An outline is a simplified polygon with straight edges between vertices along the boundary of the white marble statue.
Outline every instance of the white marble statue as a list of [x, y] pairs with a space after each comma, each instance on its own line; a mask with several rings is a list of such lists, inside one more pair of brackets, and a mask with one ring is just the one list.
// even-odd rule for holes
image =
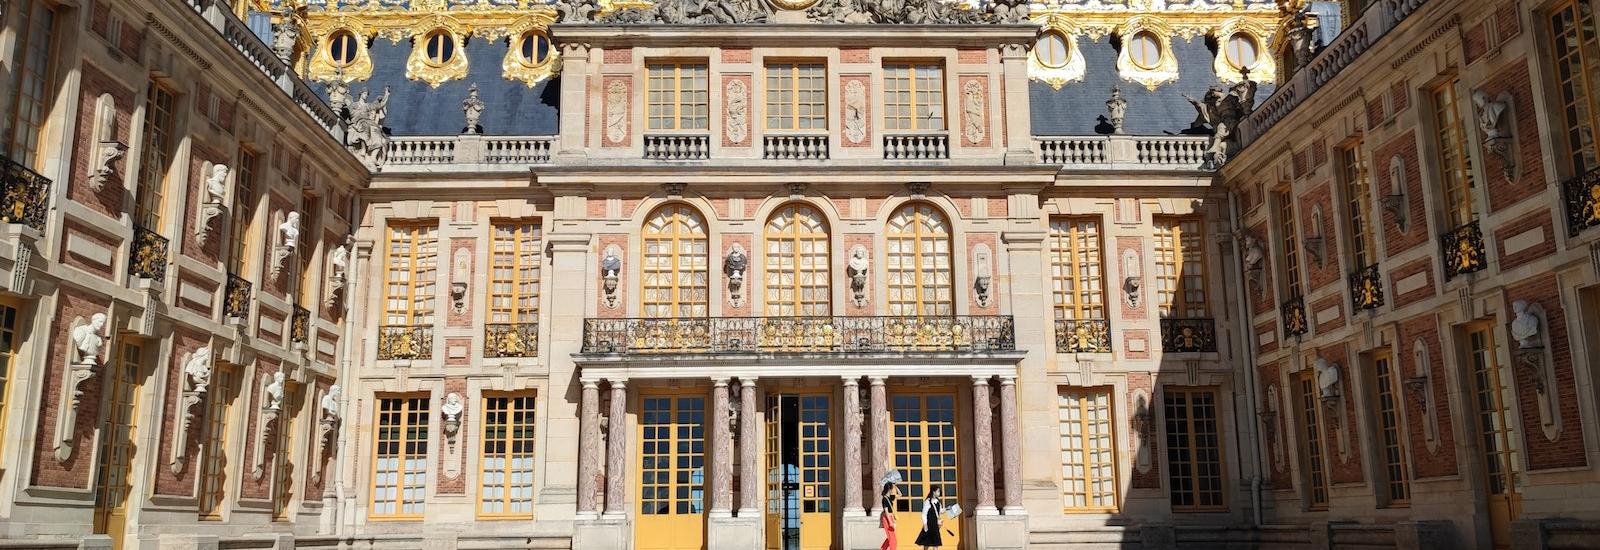
[[339, 417], [339, 404], [338, 402], [342, 389], [338, 384], [330, 386], [327, 392], [322, 398], [320, 404], [323, 414], [323, 420], [337, 420]]
[[285, 381], [285, 374], [281, 371], [274, 374], [272, 381], [266, 386], [265, 391], [267, 402], [266, 408], [273, 411], [281, 410], [283, 397]]
[[1114, 86], [1111, 91], [1111, 97], [1106, 103], [1109, 115], [1109, 122], [1113, 129], [1113, 133], [1120, 134], [1124, 133], [1123, 123], [1127, 109], [1128, 103], [1123, 97], [1120, 87]]
[[468, 96], [462, 101], [462, 107], [465, 117], [465, 123], [464, 134], [477, 134], [480, 119], [485, 109], [486, 105], [480, 97], [478, 84], [474, 83], [469, 87]]
[[1327, 398], [1332, 397], [1336, 397], [1340, 394], [1338, 385], [1340, 380], [1340, 375], [1338, 366], [1330, 363], [1326, 359], [1319, 357], [1314, 361], [1314, 368], [1321, 397]]
[[446, 395], [444, 399], [444, 403], [439, 410], [445, 415], [446, 422], [457, 422], [464, 409], [462, 398], [458, 393], [453, 392]]
[[212, 166], [212, 171], [205, 183], [205, 187], [207, 196], [205, 202], [216, 204], [224, 204], [227, 199], [227, 185], [226, 181], [230, 171], [228, 166], [221, 164], [216, 164]]
[[330, 262], [333, 267], [333, 271], [332, 276], [337, 279], [344, 279], [347, 273], [348, 266], [349, 252], [346, 246], [341, 244], [334, 248], [330, 253]]
[[81, 325], [72, 330], [71, 336], [76, 353], [74, 363], [94, 366], [100, 363], [100, 351], [104, 344], [104, 333], [108, 318], [102, 313], [95, 313], [87, 324]]
[[190, 391], [199, 392], [206, 392], [211, 374], [211, 353], [208, 347], [203, 346], [194, 351], [184, 366], [184, 370]]
[[851, 256], [847, 263], [847, 274], [850, 280], [850, 285], [858, 306], [866, 304], [866, 287], [868, 275], [870, 271], [870, 261], [865, 247], [858, 245], [852, 249]]
[[1472, 100], [1475, 107], [1477, 122], [1485, 142], [1494, 142], [1502, 137], [1501, 120], [1507, 105], [1502, 102], [1491, 100], [1486, 92], [1477, 89], [1472, 96]]
[[281, 237], [281, 246], [293, 250], [297, 245], [301, 230], [300, 225], [300, 213], [296, 212], [289, 212], [285, 221], [279, 225], [279, 229]]
[[1540, 334], [1541, 330], [1539, 317], [1532, 309], [1526, 300], [1517, 300], [1512, 305], [1514, 316], [1510, 329], [1511, 335], [1517, 340], [1519, 348], [1536, 348], [1542, 345]]

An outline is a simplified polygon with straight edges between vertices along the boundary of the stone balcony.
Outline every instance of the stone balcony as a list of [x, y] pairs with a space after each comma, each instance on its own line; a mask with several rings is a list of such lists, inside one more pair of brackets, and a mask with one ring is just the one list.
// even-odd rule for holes
[[1200, 171], [1208, 143], [1208, 136], [1139, 136], [1113, 135], [1069, 136], [1035, 136], [1034, 150], [1039, 154], [1039, 162], [1049, 165], [1061, 165], [1064, 170], [1096, 171], [1101, 170], [1152, 171]]
[[743, 354], [750, 355], [794, 354], [799, 355], [900, 354], [975, 354], [1008, 353], [1017, 351], [1013, 319], [1009, 316], [959, 316], [937, 317], [887, 316], [835, 316], [831, 317], [747, 317], [586, 319], [581, 354], [616, 357], [645, 356]]

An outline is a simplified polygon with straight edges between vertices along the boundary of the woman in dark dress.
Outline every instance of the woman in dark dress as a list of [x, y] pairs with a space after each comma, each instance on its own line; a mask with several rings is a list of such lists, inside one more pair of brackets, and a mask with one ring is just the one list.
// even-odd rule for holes
[[940, 519], [944, 510], [941, 502], [942, 490], [937, 486], [932, 486], [929, 490], [923, 506], [923, 528], [915, 540], [915, 544], [920, 546], [925, 550], [937, 549], [943, 545], [942, 536], [940, 528]]

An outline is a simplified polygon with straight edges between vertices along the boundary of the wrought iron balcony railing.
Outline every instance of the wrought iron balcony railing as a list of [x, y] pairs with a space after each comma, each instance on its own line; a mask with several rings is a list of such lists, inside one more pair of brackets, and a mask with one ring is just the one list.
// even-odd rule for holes
[[1280, 309], [1284, 330], [1287, 336], [1295, 336], [1304, 334], [1309, 331], [1309, 323], [1305, 308], [1303, 296], [1294, 295], [1289, 297], [1281, 304]]
[[1445, 276], [1447, 281], [1457, 276], [1484, 270], [1487, 266], [1487, 253], [1478, 221], [1474, 220], [1453, 229], [1440, 237]]
[[0, 217], [0, 222], [25, 225], [41, 231], [44, 229], [52, 181], [15, 161], [0, 155], [3, 183], [4, 205]]
[[1600, 169], [1596, 169], [1562, 183], [1569, 237], [1574, 237], [1584, 230], [1593, 227], [1600, 226]]
[[158, 282], [164, 281], [167, 268], [169, 241], [166, 237], [139, 225], [135, 225], [128, 267], [129, 274], [135, 277], [148, 279]]
[[582, 352], [594, 354], [752, 353], [863, 353], [886, 352], [953, 352], [962, 353], [1007, 352], [1016, 350], [1013, 318], [1009, 316], [885, 317], [763, 317], [643, 319], [586, 319]]
[[1109, 320], [1100, 319], [1056, 319], [1055, 324], [1055, 340], [1057, 353], [1107, 353], [1112, 351]]
[[538, 353], [538, 322], [526, 323], [490, 323], [485, 325], [485, 333], [484, 356], [490, 358], [521, 357], [536, 357]]
[[229, 271], [225, 288], [224, 307], [225, 317], [243, 319], [248, 316], [253, 286], [251, 282]]
[[1160, 331], [1163, 351], [1170, 353], [1193, 353], [1216, 352], [1217, 348], [1214, 318], [1165, 318], [1160, 320]]
[[292, 315], [290, 329], [291, 342], [297, 344], [304, 344], [309, 341], [310, 333], [310, 324], [311, 318], [310, 311], [306, 308], [295, 305]]
[[1374, 263], [1357, 270], [1349, 276], [1349, 284], [1353, 307], [1356, 311], [1375, 309], [1384, 305], [1385, 301], [1382, 282], [1378, 264]]
[[429, 325], [388, 325], [379, 327], [379, 334], [377, 356], [378, 360], [427, 360], [432, 358], [433, 338], [433, 327]]

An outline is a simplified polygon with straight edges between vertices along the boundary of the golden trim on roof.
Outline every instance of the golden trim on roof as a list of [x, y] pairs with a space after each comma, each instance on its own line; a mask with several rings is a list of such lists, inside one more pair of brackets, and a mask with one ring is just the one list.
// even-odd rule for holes
[[1250, 79], [1259, 83], [1272, 83], [1277, 71], [1277, 64], [1272, 53], [1268, 49], [1273, 30], [1257, 19], [1238, 17], [1227, 20], [1212, 33], [1218, 44], [1218, 51], [1213, 64], [1214, 69], [1220, 80], [1229, 83], [1238, 82], [1244, 79], [1241, 70], [1228, 60], [1226, 52], [1227, 40], [1236, 33], [1242, 33], [1250, 36], [1255, 40], [1256, 52], [1256, 62], [1249, 68]]
[[1036, 54], [1029, 56], [1029, 66], [1028, 70], [1030, 79], [1041, 81], [1058, 90], [1068, 83], [1080, 81], [1084, 78], [1086, 71], [1086, 63], [1078, 46], [1078, 37], [1081, 33], [1081, 29], [1071, 17], [1059, 12], [1035, 18], [1041, 25], [1042, 29], [1041, 35], [1052, 31], [1060, 33], [1065, 39], [1068, 55], [1067, 63], [1059, 67], [1051, 67], [1041, 62]]
[[[557, 11], [545, 0], [411, 0], [409, 7], [376, 0], [317, 0], [306, 9], [307, 34], [313, 36], [318, 50], [313, 57], [307, 75], [311, 80], [330, 80], [338, 78], [348, 82], [369, 79], [373, 73], [366, 41], [376, 38], [385, 38], [395, 44], [411, 39], [413, 47], [407, 61], [407, 78], [424, 81], [436, 87], [444, 82], [465, 77], [467, 68], [467, 38], [490, 41], [514, 38], [531, 29], [544, 31], [557, 20]], [[331, 61], [326, 50], [329, 37], [339, 29], [349, 30], [359, 38], [358, 58], [352, 66], [339, 69]], [[438, 30], [448, 31], [455, 43], [455, 56], [450, 62], [437, 66], [426, 61], [426, 36]], [[532, 71], [520, 70], [503, 75], [508, 79], [533, 84], [556, 73], [560, 65], [553, 59]]]
[[[1154, 33], [1162, 42], [1161, 60], [1153, 70], [1140, 68], [1129, 59], [1126, 50], [1119, 52], [1117, 64], [1121, 77], [1151, 89], [1178, 78], [1178, 69], [1171, 45], [1174, 36], [1190, 42], [1198, 37], [1214, 36], [1220, 41], [1236, 31], [1249, 32], [1256, 37], [1259, 49], [1257, 68], [1252, 70], [1252, 80], [1266, 82], [1275, 72], [1275, 65], [1266, 51], [1274, 38], [1272, 30], [1278, 28], [1280, 15], [1276, 6], [1269, 0], [1050, 0], [1032, 2], [1030, 19], [1040, 25], [1042, 30], [1058, 30], [1067, 36], [1075, 55], [1079, 52], [1077, 37], [1082, 36], [1096, 43], [1109, 36], [1130, 37], [1142, 30]], [[1057, 89], [1068, 83], [1082, 78], [1082, 73], [1073, 74], [1060, 69], [1050, 70], [1034, 60], [1029, 69], [1030, 79], [1042, 81]], [[1219, 80], [1236, 81], [1241, 79], [1240, 73], [1226, 62], [1224, 50], [1220, 46], [1215, 60]]]

